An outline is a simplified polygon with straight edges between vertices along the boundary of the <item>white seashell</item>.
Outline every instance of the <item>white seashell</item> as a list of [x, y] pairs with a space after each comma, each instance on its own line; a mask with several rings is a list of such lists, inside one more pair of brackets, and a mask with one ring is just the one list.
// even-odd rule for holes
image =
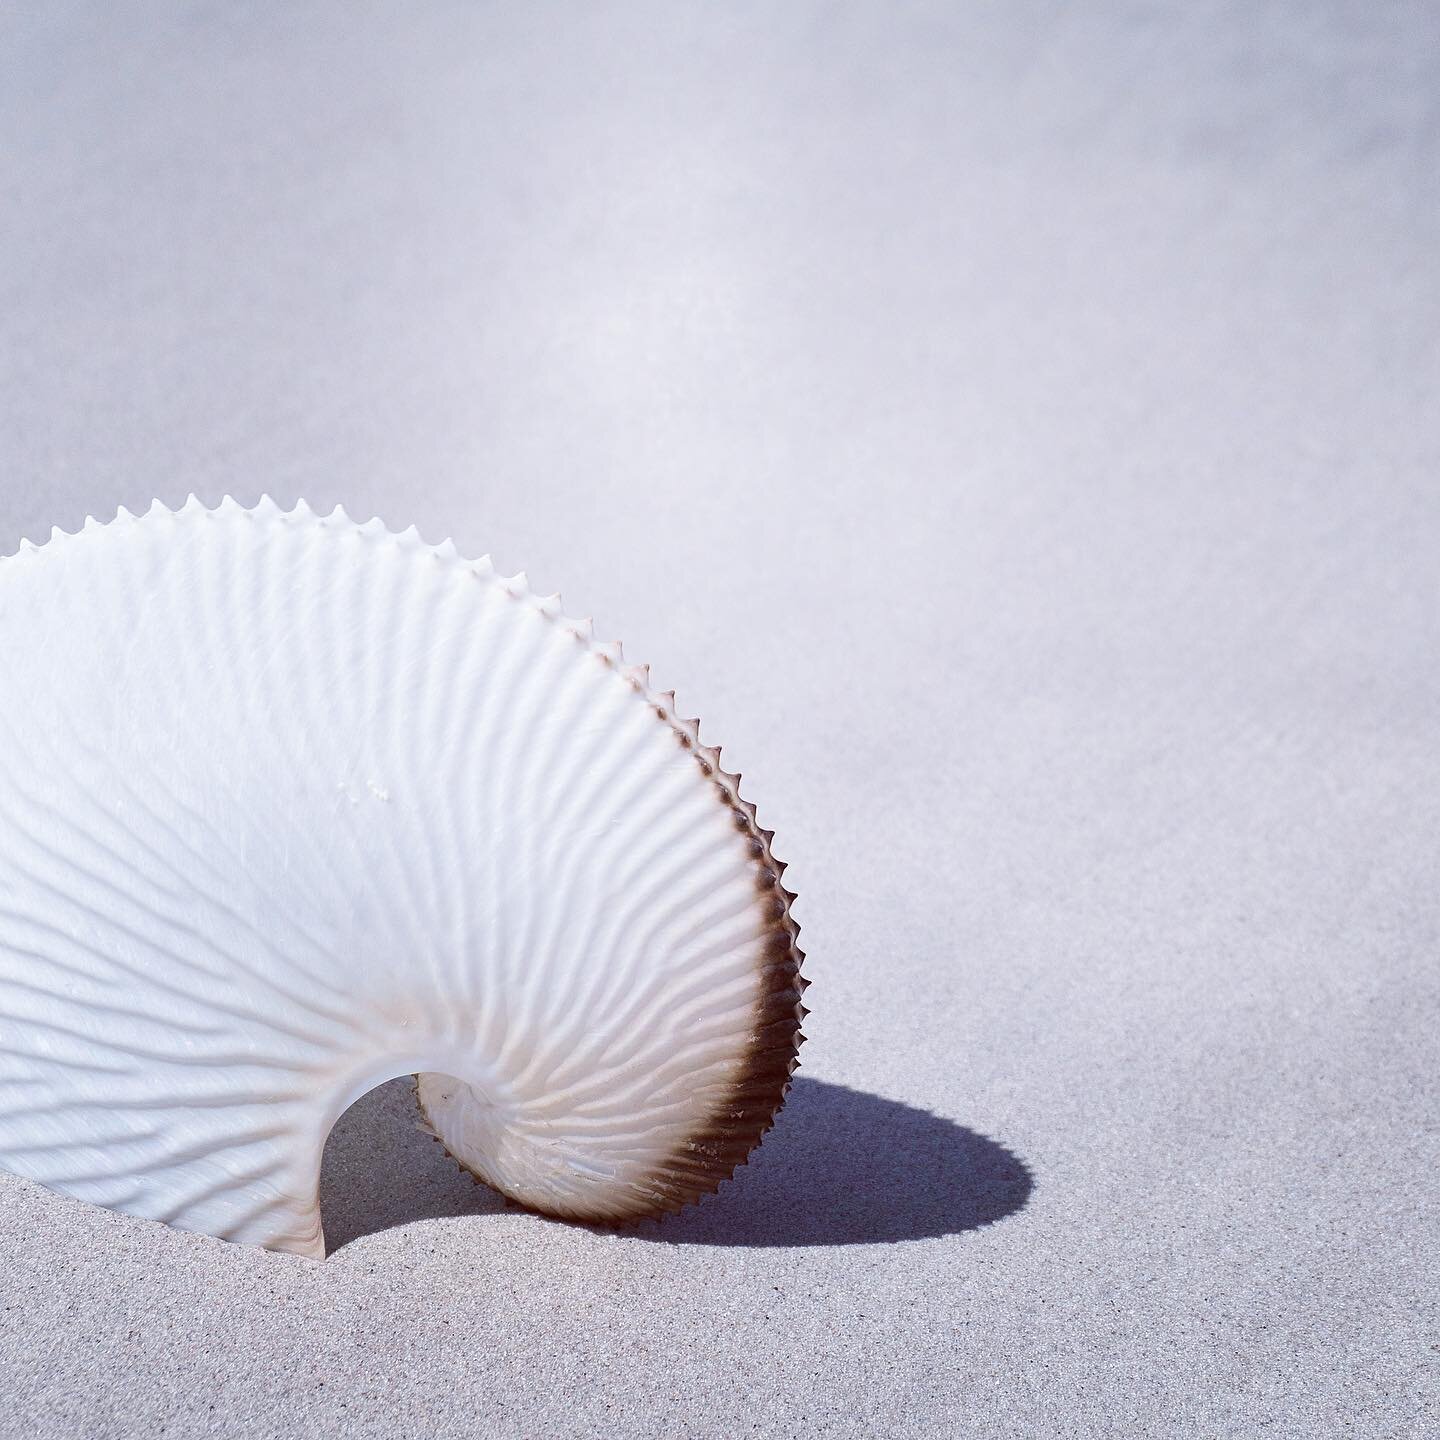
[[270, 503], [208, 511], [192, 499], [181, 511], [119, 517], [0, 561], [0, 1165], [63, 1193], [191, 1230], [316, 1257], [324, 1254], [316, 1180], [331, 1123], [363, 1091], [412, 1071], [427, 1124], [461, 1164], [516, 1202], [553, 1215], [612, 1222], [674, 1209], [717, 1187], [768, 1130], [795, 1066], [802, 981], [789, 900], [753, 808], [647, 675], [527, 587], [416, 536]]

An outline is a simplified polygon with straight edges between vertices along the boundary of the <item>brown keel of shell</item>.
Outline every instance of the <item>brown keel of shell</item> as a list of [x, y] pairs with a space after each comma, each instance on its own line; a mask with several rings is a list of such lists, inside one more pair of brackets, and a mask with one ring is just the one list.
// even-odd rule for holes
[[713, 781], [719, 800], [731, 810], [736, 826], [747, 835], [756, 867], [757, 898], [765, 913], [765, 941], [749, 1042], [729, 1091], [703, 1124], [646, 1177], [645, 1184], [655, 1197], [654, 1205], [635, 1212], [629, 1220], [672, 1214], [716, 1191], [754, 1151], [784, 1105], [804, 1037], [800, 1026], [808, 1011], [801, 998], [809, 982], [800, 974], [804, 956], [798, 944], [799, 928], [790, 911], [795, 895], [780, 883], [786, 865], [772, 856], [773, 833], [759, 826], [754, 805], [739, 796], [740, 775], [724, 772], [719, 765], [720, 750], [698, 744], [698, 721], [677, 721], [670, 710], [657, 706], [657, 712], [674, 726], [681, 744], [692, 750], [705, 775]]
[[[740, 776], [720, 769], [720, 749], [699, 744], [699, 721], [675, 718], [673, 691], [654, 698], [655, 715], [674, 730], [679, 743], [691, 752], [749, 842], [755, 866], [757, 903], [764, 908], [766, 943], [761, 956], [759, 991], [752, 1015], [752, 1029], [735, 1078], [723, 1099], [684, 1141], [639, 1183], [654, 1199], [626, 1214], [578, 1222], [609, 1227], [665, 1217], [716, 1192], [753, 1153], [783, 1108], [805, 1036], [800, 1028], [808, 1010], [801, 997], [810, 983], [801, 973], [805, 953], [798, 947], [800, 928], [790, 912], [795, 895], [780, 883], [786, 864], [775, 859], [771, 847], [774, 833], [758, 825], [755, 805], [739, 795]], [[477, 1184], [490, 1184], [445, 1146], [426, 1112], [416, 1076], [415, 1094], [424, 1129]], [[629, 677], [638, 690], [644, 686], [645, 667], [636, 667]], [[544, 1215], [551, 1212], [504, 1196], [509, 1204]], [[575, 1215], [553, 1215], [557, 1218], [577, 1223]]]

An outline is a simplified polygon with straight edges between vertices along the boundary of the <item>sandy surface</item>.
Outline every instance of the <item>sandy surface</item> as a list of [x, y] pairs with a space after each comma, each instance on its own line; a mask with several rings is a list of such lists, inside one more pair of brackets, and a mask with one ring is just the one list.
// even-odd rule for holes
[[331, 1137], [323, 1196], [334, 1254], [323, 1265], [244, 1250], [104, 1213], [0, 1177], [0, 1434], [21, 1436], [900, 1435], [1422, 1436], [1436, 1421], [1437, 950], [1440, 946], [1440, 13], [1433, 4], [682, 6], [12, 7], [0, 25], [0, 547], [158, 496], [341, 500], [558, 586], [706, 720], [790, 858], [815, 984], [804, 1071], [782, 1123], [742, 1178], [682, 1220], [616, 1237], [509, 1212], [413, 1130], [404, 1080], [365, 1096]]

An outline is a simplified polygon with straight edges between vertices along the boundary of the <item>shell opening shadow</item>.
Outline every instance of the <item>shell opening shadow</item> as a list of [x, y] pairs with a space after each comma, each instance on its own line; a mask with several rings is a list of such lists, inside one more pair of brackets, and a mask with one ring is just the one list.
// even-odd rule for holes
[[[735, 1247], [839, 1246], [930, 1238], [976, 1230], [1023, 1210], [1035, 1185], [1032, 1170], [1001, 1143], [915, 1107], [836, 1084], [798, 1077], [773, 1134], [718, 1194], [674, 1217], [627, 1226], [622, 1234], [649, 1242]], [[325, 1146], [320, 1193], [329, 1254], [358, 1238], [418, 1220], [503, 1213], [510, 1207], [501, 1196], [470, 1179], [418, 1125], [412, 1082], [403, 1076], [363, 1095], [337, 1121]]]

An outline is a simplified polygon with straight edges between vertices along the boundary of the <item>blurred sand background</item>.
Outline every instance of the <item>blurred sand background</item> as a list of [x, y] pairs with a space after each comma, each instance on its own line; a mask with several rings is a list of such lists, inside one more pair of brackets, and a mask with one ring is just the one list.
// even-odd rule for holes
[[920, 1435], [1416, 1436], [1436, 1433], [1437, 956], [1440, 915], [1440, 7], [1425, 3], [997, 3], [956, 5], [50, 5], [0, 13], [0, 549], [161, 497], [336, 502], [528, 573], [653, 668], [743, 774], [798, 888], [815, 1013], [793, 1102], [752, 1166], [695, 1213], [627, 1235], [590, 1232], [508, 1210], [415, 1132], [404, 1080], [370, 1093], [341, 1121], [328, 1147], [323, 1198], [333, 1255], [321, 1266], [166, 1231], [0, 1177], [0, 1433], [7, 1436]]

